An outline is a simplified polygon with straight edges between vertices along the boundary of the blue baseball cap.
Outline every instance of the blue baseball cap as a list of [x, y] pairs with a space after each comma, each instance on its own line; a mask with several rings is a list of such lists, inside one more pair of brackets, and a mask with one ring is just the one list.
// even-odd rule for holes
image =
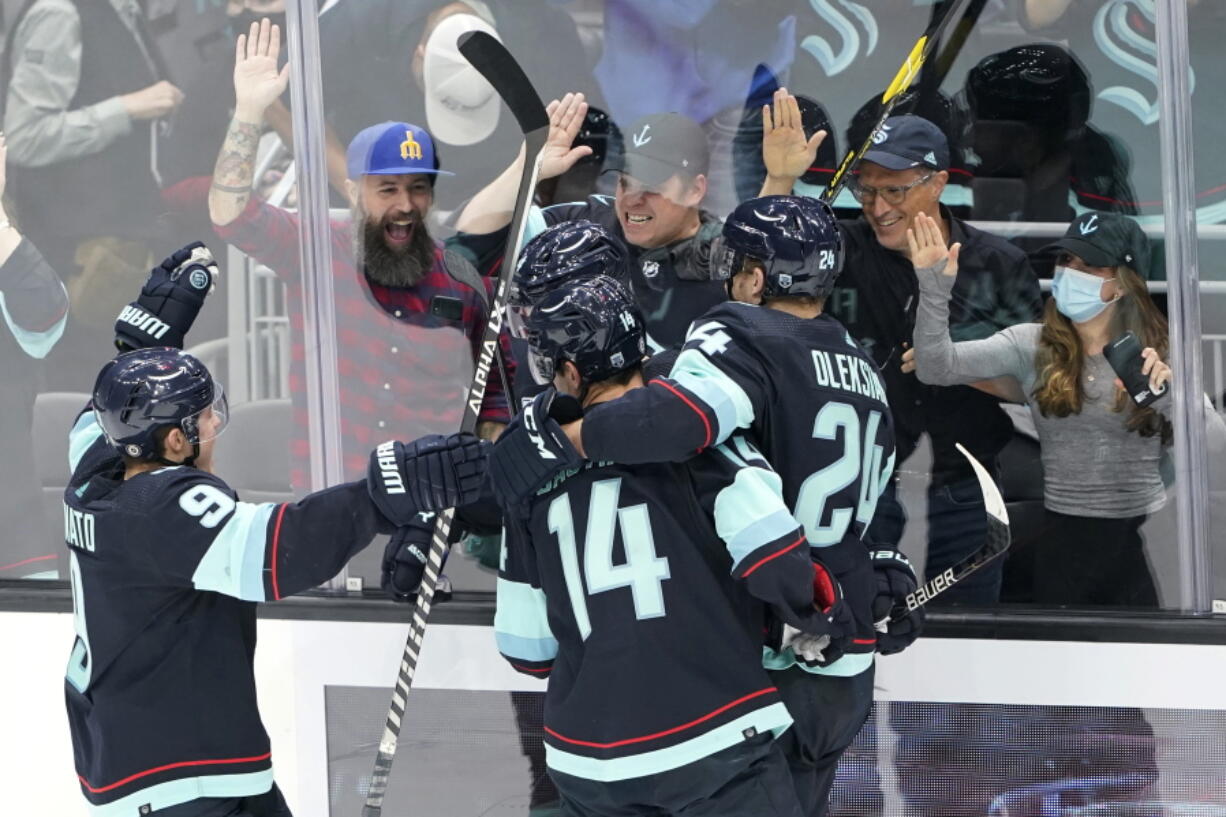
[[916, 115], [889, 116], [881, 130], [874, 136], [873, 147], [864, 154], [863, 160], [875, 163], [890, 170], [902, 170], [924, 166], [938, 171], [948, 169], [950, 162], [950, 153], [947, 139], [940, 129], [928, 120]]
[[439, 169], [433, 141], [428, 132], [421, 128], [407, 123], [390, 121], [368, 127], [358, 133], [349, 144], [346, 154], [348, 178], [356, 179], [364, 175], [431, 174], [446, 175], [455, 175]]

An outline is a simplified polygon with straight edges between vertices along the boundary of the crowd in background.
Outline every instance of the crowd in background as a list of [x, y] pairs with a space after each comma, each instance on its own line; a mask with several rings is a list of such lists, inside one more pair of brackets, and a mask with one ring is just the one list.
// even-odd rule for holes
[[[549, 225], [582, 218], [604, 224], [626, 241], [636, 262], [633, 283], [656, 349], [678, 346], [690, 321], [725, 296], [709, 256], [724, 213], [760, 191], [816, 194], [878, 119], [878, 95], [942, 3], [747, 1], [333, 0], [319, 4], [324, 141], [328, 180], [343, 471], [361, 469], [369, 446], [388, 435], [408, 436], [456, 427], [522, 161], [517, 125], [454, 45], [464, 31], [487, 31], [508, 45], [550, 107], [553, 127], [525, 240]], [[12, 465], [0, 480], [0, 578], [57, 576], [57, 496], [62, 443], [43, 433], [59, 392], [86, 392], [110, 351], [102, 339], [134, 286], [167, 250], [197, 239], [240, 250], [224, 284], [239, 293], [200, 321], [195, 339], [228, 346], [230, 357], [210, 357], [221, 379], [260, 376], [251, 320], [257, 262], [278, 290], [273, 309], [287, 327], [287, 353], [276, 406], [251, 407], [254, 447], [232, 449], [237, 487], [273, 495], [303, 493], [312, 483], [308, 363], [317, 349], [303, 310], [304, 282], [323, 273], [300, 264], [291, 107], [286, 47], [269, 51], [267, 18], [285, 33], [284, 0], [35, 0], [4, 3], [4, 129], [8, 142], [3, 237], [16, 235], [21, 245], [0, 268], [0, 358], [10, 379], [0, 443]], [[904, 170], [868, 163], [835, 202], [849, 250], [844, 276], [827, 306], [878, 361], [899, 427], [900, 473], [880, 507], [871, 537], [927, 556], [929, 576], [959, 559], [983, 536], [982, 505], [974, 479], [952, 445], [962, 441], [1000, 480], [1015, 518], [1015, 550], [950, 600], [1157, 605], [1175, 553], [1170, 508], [1147, 507], [1152, 533], [1136, 570], [1153, 592], [1087, 598], [1047, 594], [1034, 543], [1044, 539], [1041, 427], [1015, 405], [1028, 397], [926, 381], [906, 359], [922, 297], [907, 257], [905, 228], [924, 212], [969, 246], [952, 298], [948, 330], [953, 341], [975, 340], [1040, 318], [1056, 256], [1040, 250], [1081, 213], [1120, 213], [1147, 227], [1162, 223], [1154, 12], [1152, 0], [994, 0], [970, 3], [975, 25], [954, 36], [961, 50], [939, 55], [894, 111], [927, 121], [918, 143], [938, 149]], [[1216, 153], [1226, 122], [1213, 114], [1217, 89], [1202, 61], [1226, 31], [1226, 10], [1189, 1], [1198, 222], [1212, 225], [1226, 219], [1226, 166]], [[481, 410], [487, 436], [509, 417], [508, 391], [499, 377]], [[1161, 240], [1154, 240], [1130, 266], [1142, 282], [1165, 279]], [[1048, 222], [1045, 237], [965, 222]], [[523, 367], [510, 367], [510, 392], [532, 387]], [[1205, 300], [1205, 328], [1220, 325], [1221, 306]], [[395, 170], [424, 177], [416, 185], [388, 183]], [[1201, 276], [1219, 277], [1210, 260]]]

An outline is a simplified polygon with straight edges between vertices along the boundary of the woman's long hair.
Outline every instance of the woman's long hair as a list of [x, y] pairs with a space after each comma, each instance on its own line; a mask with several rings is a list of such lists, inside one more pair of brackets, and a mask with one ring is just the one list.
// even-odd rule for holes
[[[1035, 362], [1037, 375], [1033, 396], [1043, 416], [1063, 417], [1080, 413], [1084, 399], [1082, 378], [1085, 362], [1085, 353], [1080, 337], [1072, 321], [1058, 311], [1054, 297], [1046, 304]], [[1144, 281], [1132, 268], [1121, 265], [1116, 267], [1116, 280], [1123, 286], [1124, 294], [1116, 303], [1110, 333], [1112, 339], [1127, 331], [1133, 331], [1142, 348], [1153, 347], [1165, 361], [1169, 350], [1167, 322], [1150, 297]], [[1119, 390], [1113, 410], [1120, 413], [1130, 408], [1125, 427], [1145, 437], [1161, 434], [1164, 445], [1172, 440], [1172, 426], [1155, 409], [1138, 407], [1125, 391]]]

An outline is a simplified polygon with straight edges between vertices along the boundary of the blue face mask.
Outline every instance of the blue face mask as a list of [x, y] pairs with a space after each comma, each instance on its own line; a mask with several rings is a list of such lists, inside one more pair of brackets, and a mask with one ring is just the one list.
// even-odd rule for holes
[[1103, 284], [1114, 279], [1105, 279], [1064, 266], [1055, 269], [1051, 291], [1058, 311], [1075, 323], [1084, 323], [1098, 316], [1113, 301], [1103, 302], [1101, 293]]

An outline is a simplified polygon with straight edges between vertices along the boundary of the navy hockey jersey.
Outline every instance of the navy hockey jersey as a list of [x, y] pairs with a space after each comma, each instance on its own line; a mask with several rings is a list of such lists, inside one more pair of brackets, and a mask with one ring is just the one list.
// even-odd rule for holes
[[[876, 639], [870, 604], [877, 593], [866, 546], [860, 541], [893, 470], [895, 442], [891, 416], [877, 367], [837, 320], [825, 315], [806, 320], [775, 309], [731, 302], [715, 307], [693, 325], [669, 377], [586, 411], [581, 432], [587, 457], [630, 463], [682, 459], [728, 438], [736, 429], [748, 429], [782, 479], [784, 499], [804, 528], [811, 548], [840, 580], [858, 629], [845, 657], [814, 673], [855, 675], [871, 666]], [[774, 668], [791, 665], [790, 655], [767, 657]]]
[[738, 436], [685, 465], [665, 464], [630, 466], [596, 463], [560, 475], [533, 498], [526, 521], [509, 515], [497, 588], [496, 636], [501, 654], [520, 672], [549, 679], [544, 718], [547, 766], [567, 774], [600, 781], [621, 780], [666, 771], [695, 761], [760, 733], [783, 731], [792, 721], [761, 663], [765, 605], [800, 628], [814, 614], [812, 572], [802, 531], [783, 503], [779, 478], [754, 448]]
[[253, 666], [256, 639], [255, 602], [279, 599], [328, 580], [378, 532], [392, 530], [369, 499], [364, 481], [338, 486], [293, 504], [246, 504], [218, 477], [191, 467], [169, 467], [123, 479], [123, 463], [104, 438], [91, 410], [81, 415], [70, 435], [70, 463], [75, 471], [63, 498], [76, 636], [66, 674], [66, 700], [79, 782], [94, 815], [132, 817], [202, 797], [239, 797], [266, 792], [273, 783], [269, 741], [258, 714]]

